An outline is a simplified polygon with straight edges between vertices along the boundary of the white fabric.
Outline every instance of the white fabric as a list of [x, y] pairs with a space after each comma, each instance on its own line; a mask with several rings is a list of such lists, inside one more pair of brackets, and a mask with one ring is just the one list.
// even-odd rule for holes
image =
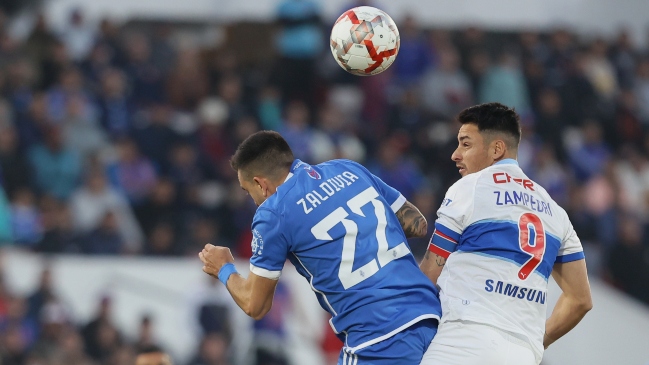
[[[461, 321], [453, 321], [441, 324], [436, 335], [421, 361], [421, 365], [538, 365], [541, 361], [536, 359], [535, 355], [528, 343], [514, 335], [490, 326], [481, 324]], [[466, 351], [467, 347], [474, 351]], [[457, 344], [463, 344], [459, 348]]]
[[[450, 255], [437, 283], [440, 288], [440, 298], [442, 305], [442, 322], [449, 321], [465, 320], [486, 324], [521, 335], [528, 340], [540, 362], [543, 351], [542, 345], [547, 309], [547, 278], [535, 270], [522, 280], [518, 276], [521, 265], [511, 260], [506, 249], [499, 248], [500, 252], [488, 251], [462, 252], [462, 248]], [[469, 228], [476, 229], [487, 222], [517, 224], [524, 213], [533, 213], [541, 220], [546, 237], [554, 236], [561, 244], [555, 257], [549, 257], [546, 251], [543, 258], [552, 264], [563, 256], [582, 253], [583, 249], [565, 211], [557, 205], [543, 188], [529, 179], [515, 163], [494, 165], [476, 173], [465, 176], [449, 189], [442, 205], [439, 209], [436, 223], [459, 235]], [[488, 236], [475, 241], [475, 235], [462, 244], [492, 249]], [[506, 204], [503, 195], [513, 196], [514, 192], [527, 195], [526, 205], [520, 200], [517, 205], [508, 200]], [[467, 343], [460, 339], [456, 346], [466, 347]], [[517, 245], [508, 245], [507, 250], [518, 250]], [[519, 241], [518, 233], [512, 240]]]
[[281, 271], [272, 271], [255, 266], [251, 264], [250, 265], [250, 271], [254, 274], [258, 276], [266, 278], [272, 280], [277, 280], [279, 279], [281, 275]]

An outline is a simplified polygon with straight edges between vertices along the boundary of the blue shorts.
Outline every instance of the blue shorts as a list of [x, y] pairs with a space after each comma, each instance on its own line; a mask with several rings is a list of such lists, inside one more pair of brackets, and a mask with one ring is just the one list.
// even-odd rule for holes
[[423, 356], [437, 332], [438, 321], [434, 319], [427, 319], [416, 323], [391, 337], [385, 340], [357, 351], [353, 354], [347, 353], [343, 347], [338, 360], [338, 365], [419, 365]]

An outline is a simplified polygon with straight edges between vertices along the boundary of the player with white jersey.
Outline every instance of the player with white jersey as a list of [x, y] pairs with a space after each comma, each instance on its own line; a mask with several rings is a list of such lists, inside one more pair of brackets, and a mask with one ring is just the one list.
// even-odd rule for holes
[[242, 188], [248, 192], [258, 206], [252, 225], [253, 241], [249, 277], [237, 275], [229, 249], [208, 244], [199, 255], [204, 264], [204, 271], [219, 278], [224, 283], [236, 302], [247, 314], [256, 319], [263, 317], [271, 307], [275, 288], [286, 260], [291, 261], [299, 273], [307, 279], [323, 308], [331, 314], [330, 326], [344, 343], [339, 359], [339, 365], [371, 364], [408, 365], [419, 364], [436, 331], [441, 311], [436, 288], [420, 270], [408, 246], [406, 237], [426, 235], [427, 225], [421, 213], [398, 192], [370, 173], [360, 164], [346, 160], [335, 160], [312, 166], [294, 158], [286, 141], [276, 132], [262, 131], [252, 135], [239, 146], [231, 161]]
[[[467, 108], [457, 118], [462, 125], [458, 134], [459, 145], [452, 156], [463, 177], [449, 189], [438, 211], [438, 217], [428, 250], [420, 267], [439, 288], [443, 315], [437, 335], [424, 359], [428, 362], [449, 365], [516, 365], [539, 364], [545, 348], [572, 329], [592, 306], [583, 249], [565, 211], [553, 201], [545, 189], [528, 178], [518, 165], [516, 159], [520, 133], [519, 117], [514, 111], [501, 104], [491, 103]], [[563, 291], [550, 317], [546, 320], [548, 278], [551, 274]]]

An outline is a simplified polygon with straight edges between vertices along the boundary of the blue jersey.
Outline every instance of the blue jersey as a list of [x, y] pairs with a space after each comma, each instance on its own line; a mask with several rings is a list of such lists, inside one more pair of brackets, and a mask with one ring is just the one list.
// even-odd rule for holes
[[322, 307], [331, 314], [330, 325], [350, 352], [356, 351], [388, 338], [423, 319], [441, 317], [441, 308], [436, 289], [432, 283], [420, 270], [410, 250], [395, 212], [405, 203], [405, 198], [398, 192], [370, 173], [362, 165], [346, 160], [334, 160], [313, 166], [296, 159], [286, 180], [257, 210], [252, 225], [253, 238], [252, 243], [251, 273], [271, 279], [278, 279], [286, 259], [290, 260], [301, 275], [308, 280]]

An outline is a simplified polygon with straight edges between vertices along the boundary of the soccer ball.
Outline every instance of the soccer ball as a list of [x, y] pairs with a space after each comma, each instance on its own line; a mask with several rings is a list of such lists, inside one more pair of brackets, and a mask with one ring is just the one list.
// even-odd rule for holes
[[398, 30], [394, 22], [389, 15], [377, 8], [366, 6], [360, 6], [348, 10], [339, 17], [333, 26], [330, 38], [330, 48], [335, 59], [341, 67], [352, 74], [364, 76], [374, 75], [383, 72], [395, 61], [400, 45], [400, 39]]

